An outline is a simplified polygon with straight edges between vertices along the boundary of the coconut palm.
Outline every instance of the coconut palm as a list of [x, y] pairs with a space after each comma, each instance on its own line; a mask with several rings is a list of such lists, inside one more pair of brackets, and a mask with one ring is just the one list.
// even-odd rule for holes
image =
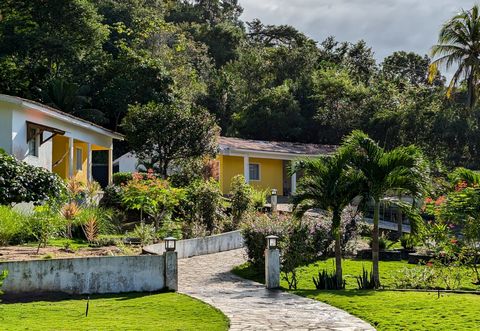
[[445, 65], [447, 70], [454, 65], [458, 66], [450, 82], [447, 92], [447, 96], [450, 97], [452, 90], [462, 78], [466, 80], [468, 94], [467, 101], [469, 108], [473, 107], [476, 101], [475, 90], [480, 74], [480, 25], [479, 6], [475, 5], [469, 10], [463, 10], [445, 23], [442, 27], [439, 34], [438, 44], [433, 46], [431, 50], [432, 57], [438, 57], [430, 66], [429, 80], [432, 81], [436, 77], [438, 65]]
[[296, 162], [292, 168], [294, 172], [302, 170], [304, 174], [298, 184], [296, 192], [293, 197], [294, 211], [297, 216], [301, 216], [307, 211], [311, 209], [316, 208], [331, 212], [332, 216], [332, 230], [335, 240], [335, 253], [337, 286], [339, 289], [343, 287], [342, 264], [341, 237], [342, 233], [341, 224], [341, 214], [345, 207], [350, 204], [355, 197], [361, 195], [364, 184], [362, 174], [347, 166], [347, 160], [345, 155], [338, 153], [335, 156], [307, 159]]
[[364, 197], [367, 201], [371, 201], [374, 207], [372, 243], [373, 276], [376, 288], [380, 287], [379, 268], [379, 219], [380, 207], [382, 203], [391, 203], [402, 209], [406, 213], [410, 220], [412, 232], [418, 232], [423, 223], [420, 217], [414, 213], [414, 206], [403, 203], [393, 196], [394, 192], [401, 191], [417, 199], [425, 190], [428, 180], [428, 167], [420, 150], [414, 146], [398, 147], [390, 151], [386, 151], [364, 133], [360, 131], [353, 131], [345, 140], [341, 148], [343, 153], [349, 156], [352, 165], [360, 171], [364, 177], [366, 186]]

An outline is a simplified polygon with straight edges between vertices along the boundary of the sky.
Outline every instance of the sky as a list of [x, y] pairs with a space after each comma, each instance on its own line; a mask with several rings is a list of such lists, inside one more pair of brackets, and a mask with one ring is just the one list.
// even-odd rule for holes
[[265, 24], [286, 24], [291, 25], [316, 41], [321, 41], [332, 34], [339, 41], [346, 41], [355, 42], [361, 39], [365, 40], [372, 49], [378, 62], [382, 61], [384, 57], [398, 50], [413, 51], [422, 55], [429, 53], [432, 45], [436, 43], [440, 28], [443, 23], [462, 9], [469, 9], [477, 2], [461, 0], [238, 0], [244, 9], [242, 20], [250, 21], [257, 17]]

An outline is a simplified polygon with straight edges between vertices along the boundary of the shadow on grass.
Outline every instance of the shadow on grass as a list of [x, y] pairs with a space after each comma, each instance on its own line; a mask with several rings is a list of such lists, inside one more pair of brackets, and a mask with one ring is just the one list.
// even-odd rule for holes
[[48, 302], [55, 302], [77, 300], [84, 300], [91, 299], [89, 300], [102, 299], [116, 299], [116, 301], [124, 301], [143, 297], [163, 293], [168, 293], [168, 291], [158, 291], [154, 292], [132, 292], [116, 294], [94, 294], [90, 295], [86, 294], [78, 295], [72, 295], [61, 292], [51, 292], [28, 294], [10, 294], [6, 293], [0, 297], [0, 304], [6, 304], [27, 303], [43, 301]]
[[376, 290], [358, 290], [354, 289], [340, 290], [328, 290], [306, 289], [298, 289], [296, 290], [290, 290], [290, 292], [298, 295], [306, 297], [311, 297], [309, 298], [315, 297], [320, 294], [329, 294], [338, 296], [349, 297], [364, 297], [376, 294]]

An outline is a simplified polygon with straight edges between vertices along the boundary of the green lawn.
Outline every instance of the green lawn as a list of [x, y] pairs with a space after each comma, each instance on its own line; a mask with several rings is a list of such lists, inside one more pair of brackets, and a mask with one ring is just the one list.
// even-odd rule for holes
[[146, 294], [136, 293], [120, 295], [92, 296], [90, 300], [88, 317], [85, 317], [86, 301], [84, 297], [72, 299], [30, 302], [24, 303], [0, 303], [0, 329], [5, 330], [228, 330], [229, 320], [220, 312], [214, 308], [202, 302], [184, 295], [175, 293]]
[[[324, 302], [343, 309], [359, 317], [375, 326], [379, 330], [480, 330], [480, 295], [468, 294], [442, 294], [439, 299], [436, 293], [384, 291], [363, 291], [357, 290], [355, 276], [360, 274], [363, 266], [370, 271], [371, 261], [344, 260], [344, 273], [347, 283], [347, 289], [342, 291], [324, 291], [316, 290], [312, 281], [312, 276], [317, 274], [319, 270], [325, 269], [334, 270], [333, 260], [318, 262], [299, 269], [299, 279], [298, 288], [294, 293]], [[414, 267], [403, 262], [381, 262], [380, 267], [382, 286], [392, 287], [394, 274], [405, 267]], [[261, 275], [256, 274], [249, 265], [245, 264], [234, 269], [234, 273], [245, 278], [262, 281]], [[462, 280], [462, 288], [471, 290], [479, 288], [471, 284], [472, 277], [466, 271]], [[282, 280], [281, 286], [287, 289], [287, 283]]]

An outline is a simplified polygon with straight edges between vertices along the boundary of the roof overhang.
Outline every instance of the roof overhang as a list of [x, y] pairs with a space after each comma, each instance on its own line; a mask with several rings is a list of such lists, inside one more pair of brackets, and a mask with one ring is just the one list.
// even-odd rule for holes
[[322, 155], [329, 155], [327, 154], [317, 154], [319, 155], [312, 154], [292, 153], [265, 151], [254, 150], [246, 149], [233, 148], [223, 145], [219, 145], [219, 154], [226, 156], [242, 156], [240, 157], [246, 156], [260, 158], [272, 159], [287, 160], [294, 160], [300, 158], [312, 157], [316, 157]]
[[40, 112], [52, 118], [55, 118], [60, 120], [97, 133], [119, 140], [124, 140], [124, 136], [121, 134], [105, 128], [90, 122], [47, 106], [40, 104], [36, 102], [21, 98], [7, 95], [3, 94], [0, 94], [0, 101], [3, 101]]

